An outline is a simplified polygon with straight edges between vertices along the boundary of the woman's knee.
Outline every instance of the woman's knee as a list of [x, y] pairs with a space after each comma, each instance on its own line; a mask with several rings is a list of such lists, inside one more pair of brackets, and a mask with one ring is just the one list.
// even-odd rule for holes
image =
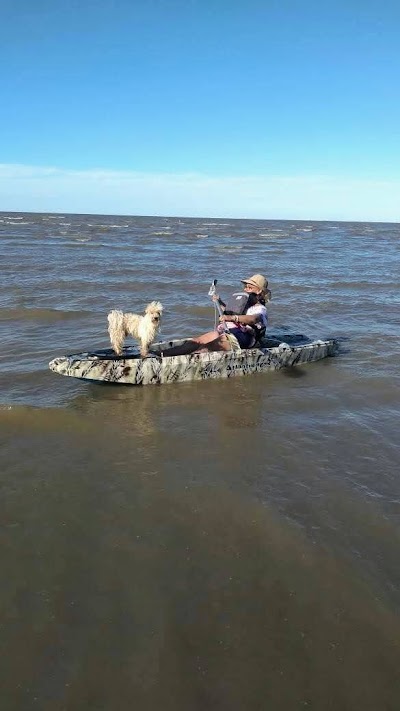
[[205, 344], [209, 343], [213, 341], [217, 338], [219, 337], [219, 335], [217, 331], [213, 331], [205, 333], [204, 333], [192, 339], [196, 342], [201, 344]]

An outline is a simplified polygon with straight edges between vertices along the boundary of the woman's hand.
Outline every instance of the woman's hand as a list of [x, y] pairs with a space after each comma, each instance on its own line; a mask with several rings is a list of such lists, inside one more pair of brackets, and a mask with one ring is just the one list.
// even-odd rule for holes
[[218, 294], [215, 293], [212, 297], [212, 301], [215, 302], [219, 302], [220, 298]]
[[219, 321], [221, 322], [225, 322], [232, 321], [232, 316], [222, 315], [219, 317]]

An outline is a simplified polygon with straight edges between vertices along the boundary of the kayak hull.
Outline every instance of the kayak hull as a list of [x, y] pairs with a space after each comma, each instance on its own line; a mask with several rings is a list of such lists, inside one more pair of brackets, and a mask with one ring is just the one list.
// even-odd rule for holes
[[122, 356], [117, 357], [111, 349], [107, 349], [55, 358], [49, 364], [49, 368], [55, 373], [86, 380], [132, 385], [165, 384], [169, 383], [240, 376], [254, 373], [291, 367], [301, 364], [316, 361], [336, 354], [338, 350], [338, 342], [334, 339], [311, 341], [303, 336], [286, 336], [280, 339], [275, 337], [268, 338], [261, 347], [239, 351], [194, 353], [189, 355], [162, 357], [163, 350], [179, 344], [184, 341], [175, 341], [153, 344], [151, 357], [141, 358], [136, 349], [131, 347], [125, 348]]

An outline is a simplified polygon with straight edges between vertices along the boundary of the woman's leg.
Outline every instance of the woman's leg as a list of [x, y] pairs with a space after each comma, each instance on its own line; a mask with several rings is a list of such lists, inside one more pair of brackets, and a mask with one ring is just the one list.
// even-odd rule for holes
[[[198, 351], [228, 351], [232, 350], [231, 344], [225, 334], [221, 334], [217, 333], [216, 337], [203, 341], [197, 340], [200, 347]], [[203, 334], [206, 336], [211, 336], [211, 332], [210, 334]]]
[[205, 333], [191, 339], [199, 344], [203, 344], [203, 345], [211, 342], [217, 339], [220, 335], [218, 331], [215, 330], [210, 332]]
[[216, 331], [211, 331], [191, 339], [187, 339], [182, 345], [173, 347], [163, 351], [163, 356], [171, 356], [191, 354], [197, 351], [227, 351], [231, 350], [231, 346], [225, 334], [220, 334]]

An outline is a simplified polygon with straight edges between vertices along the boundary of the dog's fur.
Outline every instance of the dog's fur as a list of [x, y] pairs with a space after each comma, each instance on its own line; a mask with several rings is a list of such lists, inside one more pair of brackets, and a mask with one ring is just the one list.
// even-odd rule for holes
[[144, 315], [139, 315], [131, 313], [124, 313], [119, 310], [113, 310], [108, 315], [108, 321], [109, 325], [108, 330], [110, 337], [112, 347], [117, 355], [121, 356], [126, 336], [130, 335], [137, 338], [140, 344], [140, 353], [143, 358], [148, 355], [150, 345], [154, 340], [156, 334], [159, 328], [163, 307], [160, 302], [154, 301], [147, 305]]

